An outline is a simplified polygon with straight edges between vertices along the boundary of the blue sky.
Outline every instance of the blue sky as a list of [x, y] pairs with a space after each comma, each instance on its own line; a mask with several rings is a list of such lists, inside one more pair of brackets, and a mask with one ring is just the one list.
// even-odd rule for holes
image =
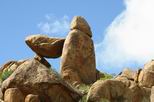
[[[63, 23], [63, 20], [66, 20], [66, 23], [69, 23], [73, 16], [80, 15], [86, 18], [86, 19], [90, 25], [93, 33], [93, 38], [94, 42], [96, 45], [100, 43], [101, 43], [104, 38], [106, 30], [111, 24], [118, 15], [122, 13], [125, 9], [124, 1], [122, 0], [88, 0], [1, 0], [0, 3], [0, 49], [0, 65], [1, 65], [10, 60], [17, 60], [30, 58], [34, 56], [34, 54], [31, 50], [25, 43], [24, 41], [25, 37], [31, 34], [37, 34], [41, 33], [48, 34], [50, 37], [55, 36], [60, 37], [64, 37], [67, 35], [68, 29], [58, 28], [60, 29], [57, 29], [62, 31], [50, 32], [46, 32], [41, 28], [45, 25], [43, 24], [55, 23], [55, 21], [59, 22], [60, 24]], [[59, 70], [59, 59], [53, 59], [55, 60], [50, 59], [49, 61], [55, 69]], [[103, 69], [104, 66], [98, 65], [97, 66], [100, 70], [109, 72], [110, 73], [117, 73], [117, 71], [116, 70], [108, 69]], [[51, 27], [57, 27], [55, 26], [57, 25], [53, 26]], [[63, 34], [61, 33], [64, 32]]]

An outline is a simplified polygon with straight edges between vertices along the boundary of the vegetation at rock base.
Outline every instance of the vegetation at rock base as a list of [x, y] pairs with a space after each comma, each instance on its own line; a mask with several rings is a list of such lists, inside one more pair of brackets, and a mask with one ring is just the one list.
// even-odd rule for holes
[[104, 73], [104, 77], [100, 78], [100, 80], [112, 79], [114, 76], [110, 74]]
[[2, 82], [8, 78], [13, 72], [12, 70], [5, 70], [5, 71], [0, 73], [0, 82]]
[[[78, 86], [78, 89], [84, 94], [82, 98], [79, 102], [87, 102], [86, 98], [87, 100], [87, 95], [90, 88], [92, 84], [90, 85], [82, 84]], [[12, 70], [5, 70], [5, 71], [0, 73], [0, 81], [1, 83], [9, 77], [13, 72]], [[101, 72], [103, 74], [104, 74], [102, 78], [98, 79], [100, 80], [104, 80], [111, 79], [113, 78], [113, 75]], [[54, 71], [54, 74], [58, 76], [60, 78], [61, 78], [60, 74], [53, 68], [51, 67], [50, 69], [53, 73]], [[105, 99], [101, 99], [101, 101], [99, 102], [109, 102], [109, 101]]]
[[82, 93], [83, 91], [84, 95], [80, 101], [78, 102], [86, 102], [87, 95], [91, 85], [89, 85], [81, 84], [81, 86], [80, 84], [78, 88]]
[[[87, 102], [87, 100], [86, 100], [88, 92], [91, 86], [92, 85], [88, 85], [82, 84], [81, 85], [80, 84], [78, 88], [82, 93], [83, 91], [84, 95], [80, 101], [78, 102]], [[104, 72], [104, 77], [100, 78], [100, 80], [105, 80], [114, 78], [113, 77], [113, 75], [105, 73]], [[101, 101], [99, 102], [110, 102], [106, 99], [101, 99]]]

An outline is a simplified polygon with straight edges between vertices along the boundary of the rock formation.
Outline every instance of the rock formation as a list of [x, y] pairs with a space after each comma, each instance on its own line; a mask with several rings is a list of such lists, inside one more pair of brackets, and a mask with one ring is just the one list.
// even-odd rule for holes
[[147, 87], [152, 88], [150, 87], [154, 86], [154, 60], [151, 61], [146, 64], [145, 65], [143, 69], [140, 73], [138, 80], [139, 81], [139, 85], [143, 87]]
[[20, 66], [23, 62], [24, 63], [25, 60], [21, 60], [17, 61], [10, 61], [6, 63], [0, 68], [0, 72], [2, 72], [2, 73], [6, 71], [6, 70], [11, 71], [9, 70], [14, 71], [18, 68], [16, 67]]
[[149, 98], [151, 90], [147, 88], [141, 87], [139, 85], [138, 81], [138, 77], [140, 73], [139, 74], [140, 70], [140, 69], [137, 71], [133, 71], [129, 69], [124, 69], [122, 73], [115, 78], [115, 80], [118, 80], [122, 82], [130, 89], [132, 93], [131, 92], [132, 97], [131, 101], [134, 102], [150, 102], [150, 96]]
[[[27, 37], [25, 41], [26, 43], [37, 55], [33, 58], [24, 60], [16, 61], [10, 61], [3, 65], [0, 69], [0, 77], [1, 81], [0, 90], [0, 102], [82, 102], [82, 98], [83, 99], [87, 98], [87, 102], [149, 102], [154, 102], [154, 60], [150, 61], [149, 63], [145, 64], [144, 68], [137, 71], [133, 71], [127, 68], [123, 70], [120, 74], [115, 77], [111, 79], [102, 79], [102, 77], [106, 78], [106, 74], [101, 73], [100, 71], [96, 69], [95, 56], [93, 40], [91, 39], [92, 33], [89, 25], [85, 19], [80, 16], [75, 16], [71, 22], [70, 31], [65, 39], [59, 38], [55, 38], [49, 37], [45, 35], [32, 35]], [[61, 61], [61, 75], [52, 69], [50, 63], [44, 58], [57, 58], [59, 57], [62, 56]], [[85, 88], [85, 90], [79, 89], [81, 88]]]
[[[59, 100], [66, 100], [63, 102], [76, 102], [80, 99], [81, 95], [81, 93], [77, 91], [66, 83], [53, 71], [42, 64], [38, 61], [34, 59], [32, 59], [26, 61], [16, 69], [12, 75], [2, 83], [2, 92], [4, 93], [10, 88], [17, 88], [21, 91], [24, 96], [24, 97], [30, 94], [38, 95], [41, 102], [62, 102]], [[14, 97], [9, 96], [12, 98]], [[4, 99], [5, 101], [5, 96]], [[14, 100], [13, 102], [15, 102]], [[55, 101], [56, 100], [58, 101]]]
[[[153, 95], [151, 95], [152, 91], [151, 93], [151, 87], [147, 86], [142, 86], [139, 76], [142, 76], [142, 73], [139, 72], [142, 72], [142, 70], [145, 75], [143, 76], [147, 76], [144, 71], [145, 69], [152, 69], [152, 67], [153, 67], [151, 63], [147, 63], [149, 64], [146, 64], [143, 70], [139, 69], [139, 71], [133, 71], [129, 69], [124, 69], [118, 76], [111, 80], [101, 80], [94, 83], [91, 87], [87, 97], [88, 102], [100, 102], [100, 100], [105, 99], [106, 99], [110, 102], [153, 102], [151, 101], [150, 100], [150, 96], [151, 96], [151, 100], [153, 100]], [[147, 84], [149, 81], [144, 80], [144, 82], [146, 85], [150, 85], [152, 84]], [[153, 77], [148, 77], [151, 78]], [[148, 65], [148, 68], [147, 67]]]
[[115, 79], [123, 82], [123, 84], [124, 82], [127, 87], [131, 87], [131, 85], [133, 85], [136, 81], [137, 77], [136, 79], [137, 75], [137, 72], [131, 70], [127, 68], [123, 70], [120, 75], [118, 75]]
[[84, 18], [80, 16], [75, 16], [77, 17], [74, 17], [71, 23], [71, 30], [65, 40], [63, 49], [62, 53], [61, 64], [61, 74], [63, 78], [64, 79], [70, 83], [74, 83], [75, 82], [79, 83], [90, 84], [96, 81], [96, 68], [95, 59], [94, 46], [93, 42], [91, 38], [92, 34], [90, 28], [88, 24]]
[[64, 44], [65, 39], [57, 38], [49, 38], [48, 36], [44, 35], [30, 35], [32, 36], [28, 36], [25, 41], [28, 46], [37, 54], [40, 56], [48, 58], [56, 58], [61, 56], [63, 47], [63, 42]]
[[154, 102], [154, 85], [151, 89], [151, 94], [150, 99], [151, 101], [149, 102]]

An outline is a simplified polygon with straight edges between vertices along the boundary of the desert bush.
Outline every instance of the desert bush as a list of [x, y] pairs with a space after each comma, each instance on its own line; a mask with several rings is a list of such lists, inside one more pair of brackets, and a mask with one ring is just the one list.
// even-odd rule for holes
[[2, 82], [8, 78], [13, 72], [12, 70], [5, 70], [5, 71], [0, 73], [0, 81]]
[[91, 85], [88, 85], [82, 84], [80, 85], [79, 85], [78, 89], [84, 94], [82, 98], [79, 102], [88, 102], [86, 100], [87, 98], [87, 94], [89, 90]]
[[113, 75], [105, 73], [104, 72], [104, 77], [102, 78], [99, 79], [101, 80], [105, 80], [114, 78], [113, 77]]

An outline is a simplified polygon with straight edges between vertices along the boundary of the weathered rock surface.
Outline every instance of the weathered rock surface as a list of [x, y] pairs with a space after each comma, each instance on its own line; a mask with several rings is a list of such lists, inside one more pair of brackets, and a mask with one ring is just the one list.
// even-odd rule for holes
[[57, 38], [49, 38], [48, 36], [44, 35], [30, 35], [32, 36], [28, 36], [25, 40], [26, 44], [37, 54], [40, 56], [48, 58], [56, 58], [61, 56], [62, 52], [63, 46], [65, 39]]
[[96, 81], [96, 69], [95, 58], [94, 47], [92, 39], [87, 35], [83, 32], [79, 30], [73, 30], [71, 31], [70, 31], [65, 41], [63, 50], [62, 54], [61, 67], [61, 74], [64, 79], [71, 83], [76, 82], [76, 81], [80, 83], [90, 84]]
[[133, 71], [129, 69], [124, 69], [122, 73], [121, 71], [121, 74], [116, 77], [115, 80], [118, 80], [124, 83], [126, 86], [127, 87], [131, 90], [132, 94], [131, 92], [132, 97], [131, 102], [150, 102], [150, 90], [147, 88], [140, 87], [138, 83], [138, 77], [140, 73], [140, 69], [137, 71]]
[[122, 72], [120, 76], [123, 77], [125, 77], [129, 80], [133, 80], [134, 81], [135, 80], [137, 75], [136, 76], [137, 72], [133, 71], [128, 68], [125, 68]]
[[0, 101], [0, 102], [4, 102], [1, 98]]
[[70, 26], [71, 30], [76, 29], [77, 29], [83, 32], [89, 36], [92, 37], [92, 33], [89, 25], [86, 20], [82, 17], [80, 16], [75, 16], [72, 21]]
[[25, 101], [26, 102], [40, 102], [39, 97], [38, 95], [37, 95], [30, 94], [26, 96]]
[[133, 92], [131, 93], [132, 97], [131, 102], [142, 102], [143, 98], [143, 95], [141, 87], [139, 87], [137, 83], [136, 83], [132, 80], [130, 80], [126, 77], [119, 76], [114, 80], [117, 80], [123, 82], [126, 86], [127, 87]]
[[152, 88], [150, 87], [154, 86], [154, 60], [151, 61], [146, 64], [145, 65], [143, 69], [140, 73], [138, 80], [140, 86], [145, 87]]
[[0, 68], [0, 72], [2, 73], [7, 70], [9, 71], [12, 70], [10, 71], [15, 71], [17, 68], [19, 66], [27, 60], [20, 60], [18, 61], [10, 61], [6, 63]]
[[131, 92], [129, 88], [125, 86], [125, 84], [120, 81], [114, 80], [108, 80], [102, 81], [104, 80], [100, 80], [96, 82], [91, 86], [91, 87], [88, 93], [87, 100], [89, 102], [100, 102], [105, 99], [106, 99], [110, 102], [131, 102], [132, 97]]
[[[76, 102], [80, 99], [81, 95], [81, 93], [76, 90], [62, 80], [59, 75], [54, 72], [53, 70], [48, 68], [38, 61], [34, 59], [32, 59], [26, 61], [17, 68], [11, 75], [11, 76], [2, 83], [2, 90], [3, 94], [7, 89], [12, 88], [17, 88], [22, 92], [24, 96], [26, 96], [30, 94], [38, 95], [41, 102], [57, 102], [61, 102], [61, 100], [65, 100], [62, 102]], [[55, 100], [56, 98], [56, 101]]]
[[0, 69], [0, 87], [2, 83], [6, 78], [7, 80], [7, 76], [8, 78], [20, 65], [26, 61], [27, 60], [21, 60], [17, 61], [10, 61], [6, 63], [3, 65], [2, 66]]
[[19, 89], [15, 88], [10, 88], [6, 90], [4, 96], [4, 102], [24, 102], [24, 96]]
[[132, 97], [131, 101], [132, 99], [132, 102], [150, 102], [150, 96], [151, 90], [148, 88], [140, 87], [138, 84], [134, 83], [132, 84], [131, 85], [129, 88], [130, 89], [132, 93], [131, 92]]
[[151, 89], [151, 94], [150, 99], [151, 101], [149, 102], [154, 102], [154, 85]]
[[134, 84], [135, 84], [137, 77], [137, 72], [131, 70], [127, 68], [126, 68], [114, 79], [121, 81], [128, 87], [129, 87]]
[[3, 99], [3, 94], [1, 88], [0, 89], [0, 99]]

